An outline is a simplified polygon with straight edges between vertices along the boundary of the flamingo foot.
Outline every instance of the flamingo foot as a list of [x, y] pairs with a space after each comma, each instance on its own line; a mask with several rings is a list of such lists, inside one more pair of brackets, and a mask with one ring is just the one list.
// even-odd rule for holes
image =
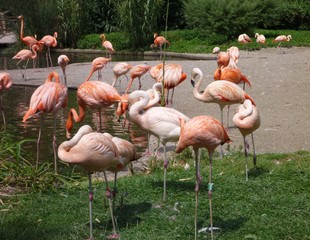
[[120, 235], [119, 237], [119, 234], [115, 234], [117, 233], [107, 236], [107, 239], [119, 239]]
[[200, 229], [199, 228], [198, 233], [205, 233], [213, 231], [211, 230], [216, 231], [220, 231], [221, 229], [217, 227], [211, 227], [213, 228], [209, 227], [205, 227]]

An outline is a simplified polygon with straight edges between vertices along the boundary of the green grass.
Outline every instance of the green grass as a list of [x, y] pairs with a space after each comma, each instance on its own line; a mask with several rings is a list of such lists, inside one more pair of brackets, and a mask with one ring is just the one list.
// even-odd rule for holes
[[[167, 31], [167, 35], [165, 37], [170, 41], [171, 45], [166, 50], [167, 52], [188, 53], [212, 53], [212, 51], [215, 46], [219, 46], [223, 50], [225, 50], [233, 45], [242, 50], [257, 50], [264, 48], [276, 47], [279, 43], [272, 43], [272, 40], [279, 35], [292, 35], [292, 39], [290, 42], [282, 43], [281, 47], [303, 46], [308, 48], [310, 45], [310, 31], [282, 30], [274, 30], [258, 29], [252, 33], [247, 33], [252, 39], [252, 43], [250, 43], [245, 46], [238, 43], [236, 39], [232, 41], [227, 41], [225, 37], [214, 34], [210, 35], [203, 31], [195, 29], [197, 30], [179, 30]], [[106, 34], [107, 38], [112, 42], [114, 47], [117, 51], [119, 53], [130, 51], [128, 45], [129, 40], [128, 40], [123, 33], [112, 33], [110, 34]], [[85, 48], [94, 49], [102, 49], [100, 38], [100, 34], [91, 34], [83, 37], [78, 44], [78, 48], [85, 49]], [[254, 36], [256, 32], [265, 35], [267, 44], [263, 45], [256, 43]], [[151, 51], [152, 49], [148, 46], [146, 46], [145, 51]], [[160, 35], [165, 35], [163, 31]]]
[[[258, 155], [258, 165], [256, 169], [251, 168], [249, 175], [249, 181], [245, 182], [245, 162], [243, 154], [239, 151], [233, 151], [220, 160], [217, 156], [214, 161], [213, 174], [214, 191], [213, 196], [213, 209], [214, 225], [222, 229], [215, 234], [215, 239], [310, 239], [310, 164], [310, 152], [302, 151], [286, 154], [266, 154]], [[195, 177], [193, 161], [189, 150], [176, 157], [176, 161], [169, 166], [167, 180], [167, 200], [162, 203], [162, 182], [163, 172], [161, 168], [162, 163], [152, 163], [150, 174], [141, 174], [119, 179], [118, 192], [115, 213], [117, 217], [117, 225], [122, 239], [148, 239], [152, 240], [169, 239], [194, 239], [194, 191]], [[85, 239], [89, 236], [88, 219], [88, 197], [87, 180], [85, 176], [78, 182], [71, 181], [66, 185], [48, 190], [38, 191], [6, 197], [1, 196], [0, 213], [0, 233], [1, 239], [58, 239]], [[104, 197], [104, 183], [96, 179], [94, 183], [94, 235], [96, 239], [105, 239], [112, 231], [107, 203]], [[207, 194], [208, 170], [209, 161], [205, 150], [202, 157], [202, 170], [203, 182], [199, 198], [199, 205], [198, 228], [209, 226], [209, 206]], [[210, 239], [210, 234], [199, 234], [199, 239]], [[190, 163], [190, 168], [187, 172], [183, 167], [185, 162]], [[179, 213], [173, 209], [177, 201]]]

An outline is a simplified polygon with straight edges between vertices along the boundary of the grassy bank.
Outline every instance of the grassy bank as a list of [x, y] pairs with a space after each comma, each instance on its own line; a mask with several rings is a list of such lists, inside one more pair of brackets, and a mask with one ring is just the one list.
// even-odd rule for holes
[[[252, 43], [250, 43], [245, 46], [238, 43], [237, 40], [227, 42], [215, 35], [211, 35], [199, 30], [180, 30], [168, 31], [167, 34], [161, 33], [163, 35], [169, 40], [171, 44], [165, 51], [181, 53], [212, 53], [212, 49], [217, 46], [224, 50], [233, 45], [238, 47], [243, 50], [257, 50], [264, 47], [276, 47], [279, 43], [272, 43], [272, 40], [279, 35], [292, 35], [293, 39], [289, 42], [282, 43], [281, 46], [286, 47], [299, 46], [310, 47], [310, 31], [282, 30], [269, 30], [257, 29], [257, 33], [265, 35], [267, 44], [263, 45], [256, 43], [254, 36], [256, 32], [247, 34], [252, 38]], [[106, 34], [107, 38], [112, 42], [114, 47], [118, 53], [129, 51], [153, 51], [149, 46], [143, 49], [128, 49], [128, 40], [123, 33], [112, 33], [110, 34]], [[84, 37], [78, 44], [78, 48], [83, 49], [102, 49], [100, 37], [100, 34], [92, 34]]]
[[[215, 235], [217, 239], [310, 239], [310, 167], [309, 163], [310, 153], [303, 151], [287, 154], [266, 154], [258, 155], [258, 168], [250, 170], [249, 181], [245, 183], [244, 168], [244, 155], [239, 151], [233, 151], [222, 160], [217, 157], [214, 162], [214, 181], [213, 207], [214, 225], [222, 229]], [[167, 239], [194, 239], [194, 189], [195, 179], [193, 161], [189, 150], [176, 157], [176, 161], [170, 165], [168, 172], [167, 193], [167, 202], [162, 202], [162, 163], [153, 163], [150, 167], [152, 174], [136, 175], [119, 179], [118, 192], [116, 206], [117, 225], [122, 239], [148, 239], [152, 240]], [[89, 235], [88, 220], [88, 200], [87, 179], [84, 177], [77, 182], [71, 181], [61, 187], [10, 196], [1, 196], [0, 213], [0, 233], [1, 239], [82, 239], [86, 239]], [[107, 203], [104, 199], [104, 182], [96, 180], [94, 184], [94, 235], [96, 239], [105, 239], [112, 231]], [[207, 190], [208, 172], [208, 161], [206, 151], [204, 151], [202, 165], [203, 184], [201, 188], [198, 222], [198, 228], [209, 226], [209, 214]], [[200, 234], [198, 239], [211, 239], [209, 234]], [[190, 164], [190, 170], [184, 170], [185, 161]]]

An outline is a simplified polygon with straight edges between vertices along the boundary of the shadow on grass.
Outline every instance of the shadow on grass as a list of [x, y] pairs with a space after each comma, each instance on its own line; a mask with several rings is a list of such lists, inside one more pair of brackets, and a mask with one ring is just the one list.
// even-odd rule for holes
[[249, 169], [249, 177], [256, 178], [261, 176], [265, 176], [264, 175], [269, 173], [271, 171], [269, 170], [265, 167], [256, 167], [254, 168]]
[[[143, 213], [151, 210], [152, 206], [153, 205], [149, 202], [140, 202], [142, 203], [129, 204], [125, 204], [121, 207], [117, 207], [114, 211], [114, 215], [116, 216], [117, 220], [117, 224], [118, 228], [127, 228], [133, 225], [135, 225], [136, 226], [142, 219], [138, 216]], [[105, 224], [106, 225], [107, 225], [109, 229], [112, 229], [112, 225], [111, 218], [109, 218]]]

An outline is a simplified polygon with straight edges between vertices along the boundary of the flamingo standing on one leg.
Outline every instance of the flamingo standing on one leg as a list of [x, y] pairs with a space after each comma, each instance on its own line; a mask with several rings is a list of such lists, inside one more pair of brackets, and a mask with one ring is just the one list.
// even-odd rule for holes
[[92, 62], [92, 64], [90, 72], [86, 80], [87, 81], [89, 81], [95, 71], [98, 71], [98, 80], [102, 80], [102, 72], [101, 74], [102, 68], [104, 68], [105, 67], [107, 63], [111, 61], [111, 58], [100, 57], [96, 57]]
[[[22, 121], [25, 122], [32, 117], [36, 115], [41, 115], [41, 119], [38, 137], [37, 142], [37, 149], [36, 168], [38, 167], [39, 159], [39, 151], [41, 132], [44, 114], [49, 113], [54, 113], [54, 126], [53, 141], [54, 159], [55, 169], [55, 173], [57, 173], [56, 145], [56, 115], [59, 110], [67, 106], [68, 98], [67, 88], [64, 84], [60, 83], [59, 75], [55, 72], [51, 72], [48, 77], [44, 84], [38, 87], [31, 96], [29, 109], [24, 116]], [[53, 78], [55, 78], [55, 82], [52, 82]]]
[[122, 98], [119, 94], [116, 89], [107, 83], [100, 81], [85, 81], [78, 87], [77, 92], [77, 98], [79, 110], [79, 115], [76, 110], [72, 108], [70, 109], [66, 125], [67, 135], [68, 139], [70, 137], [70, 133], [73, 127], [73, 120], [78, 123], [84, 119], [86, 106], [87, 107], [99, 109], [100, 127], [101, 131], [101, 115], [100, 108], [104, 107], [108, 107], [117, 102], [122, 100]]
[[[129, 95], [128, 103], [130, 107], [129, 112], [130, 121], [134, 123], [142, 129], [158, 138], [162, 144], [164, 148], [164, 187], [163, 200], [167, 199], [166, 198], [166, 178], [167, 168], [169, 163], [166, 152], [166, 144], [169, 142], [177, 142], [179, 138], [180, 130], [180, 123], [179, 119], [189, 120], [189, 118], [182, 113], [172, 108], [160, 107], [151, 107], [145, 111], [144, 108], [148, 104], [150, 99], [148, 93], [145, 91], [138, 90], [133, 92]], [[134, 104], [130, 103], [134, 102]], [[143, 112], [143, 114], [140, 113]]]
[[[81, 166], [88, 172], [89, 186], [89, 199], [90, 233], [90, 238], [88, 239], [93, 239], [92, 210], [92, 206], [93, 196], [91, 174], [96, 171], [104, 171], [108, 169], [114, 167], [121, 170], [123, 166], [119, 152], [115, 144], [110, 137], [106, 136], [102, 133], [94, 132], [90, 126], [84, 124], [79, 130], [76, 134], [71, 140], [63, 142], [58, 149], [58, 155], [61, 160], [67, 163], [72, 164], [76, 164]], [[116, 230], [113, 228], [114, 232], [113, 236], [115, 239]]]
[[44, 36], [39, 42], [41, 44], [46, 47], [47, 47], [46, 58], [47, 63], [47, 67], [49, 67], [49, 60], [50, 62], [50, 66], [53, 67], [53, 65], [50, 53], [50, 47], [56, 47], [57, 45], [57, 41], [58, 33], [56, 32], [54, 32], [53, 36], [49, 35]]
[[70, 60], [66, 55], [60, 55], [58, 58], [58, 65], [61, 67], [62, 71], [65, 84], [67, 86], [66, 68]]
[[141, 79], [140, 79], [144, 74], [148, 72], [151, 67], [151, 66], [144, 64], [140, 64], [131, 68], [130, 73], [130, 80], [128, 85], [125, 91], [125, 94], [128, 93], [128, 92], [130, 89], [134, 79], [137, 78], [139, 79], [139, 90], [140, 90], [142, 86], [141, 81]]
[[156, 33], [154, 33], [154, 46], [159, 47], [160, 49], [160, 61], [162, 58], [162, 47], [165, 43], [166, 44], [170, 45], [170, 43], [165, 37], [161, 36], [160, 36]]
[[102, 38], [102, 46], [106, 49], [106, 53], [109, 53], [109, 58], [111, 58], [111, 54], [115, 52], [115, 51], [111, 42], [107, 40], [106, 39], [105, 35], [103, 34], [101, 34], [100, 37], [101, 40]]
[[[114, 80], [112, 84], [112, 86], [114, 86], [117, 80], [120, 76], [125, 75], [127, 79], [128, 81], [128, 79], [127, 75], [126, 75], [133, 66], [125, 62], [120, 62], [116, 64], [115, 65], [113, 68]], [[120, 80], [120, 84], [121, 86], [121, 82]]]
[[282, 42], [290, 42], [288, 41], [292, 40], [292, 36], [290, 35], [284, 36], [286, 35], [280, 35], [278, 36], [272, 41], [273, 43], [278, 42], [279, 44], [277, 46], [278, 50], [279, 49]]
[[[162, 67], [157, 74], [156, 79], [157, 82], [163, 82], [165, 90], [167, 88], [166, 106], [168, 106], [172, 107], [173, 101], [174, 92], [175, 88], [185, 80], [187, 76], [183, 71], [182, 65], [178, 64], [170, 63], [172, 64], [165, 64], [164, 69]], [[169, 98], [169, 90], [172, 89], [172, 92], [170, 100]]]
[[256, 165], [256, 156], [255, 149], [253, 132], [260, 127], [260, 118], [259, 113], [256, 107], [257, 106], [254, 106], [250, 100], [246, 99], [242, 105], [240, 105], [238, 109], [236, 114], [234, 115], [233, 120], [234, 123], [241, 133], [243, 137], [244, 143], [244, 151], [246, 159], [246, 181], [248, 181], [248, 145], [246, 142], [246, 136], [250, 134], [251, 134], [253, 147], [253, 163], [255, 167]]
[[1, 72], [0, 75], [0, 110], [3, 118], [3, 122], [5, 126], [6, 125], [6, 121], [5, 119], [3, 103], [2, 99], [2, 95], [4, 90], [9, 90], [11, 88], [12, 84], [12, 79], [10, 74], [6, 72]]
[[213, 226], [212, 198], [212, 190], [213, 186], [212, 179], [212, 156], [215, 149], [218, 145], [231, 142], [225, 129], [221, 123], [212, 117], [208, 116], [197, 116], [189, 120], [186, 124], [183, 119], [180, 120], [181, 124], [181, 128], [179, 141], [176, 148], [176, 153], [181, 153], [186, 147], [192, 146], [194, 150], [195, 155], [196, 177], [196, 182], [195, 191], [196, 195], [195, 210], [195, 239], [197, 239], [197, 223], [198, 201], [198, 194], [200, 186], [201, 181], [200, 168], [199, 166], [200, 162], [198, 158], [199, 148], [207, 148], [209, 155], [210, 163], [208, 191], [210, 212], [210, 223], [211, 239], [213, 239], [213, 230], [215, 229]]
[[[26, 82], [26, 71], [29, 59], [36, 59], [37, 57], [37, 51], [40, 49], [38, 45], [34, 45], [31, 47], [32, 51], [31, 51], [27, 49], [23, 49], [18, 52], [12, 59], [16, 59], [19, 60], [16, 65], [20, 71], [22, 75], [22, 77]], [[24, 72], [22, 72], [19, 66], [19, 62], [26, 60], [27, 60], [26, 64], [24, 66]]]

